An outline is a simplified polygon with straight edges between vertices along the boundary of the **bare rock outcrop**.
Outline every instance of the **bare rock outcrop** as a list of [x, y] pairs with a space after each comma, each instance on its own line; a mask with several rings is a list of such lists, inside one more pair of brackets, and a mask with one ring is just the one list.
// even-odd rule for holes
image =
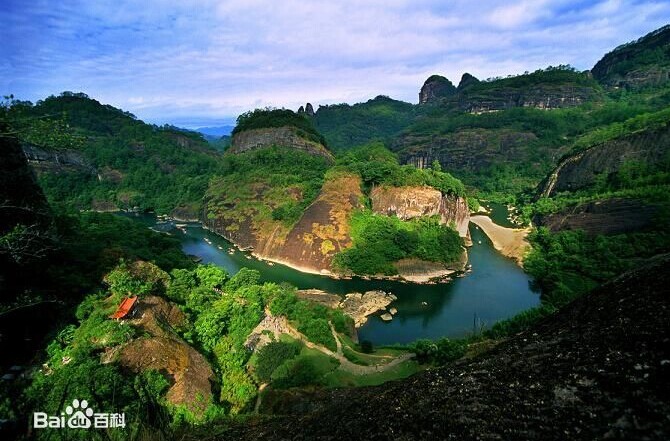
[[301, 136], [297, 128], [290, 126], [284, 127], [251, 129], [239, 132], [233, 135], [231, 146], [227, 149], [227, 154], [235, 154], [275, 146], [282, 146], [305, 152], [314, 155], [321, 156], [333, 162], [333, 156], [322, 144], [312, 141]]
[[451, 81], [444, 77], [439, 75], [433, 75], [426, 80], [421, 89], [419, 95], [419, 103], [424, 104], [437, 101], [441, 98], [451, 96], [456, 93], [456, 87], [451, 82]]
[[397, 298], [395, 295], [379, 290], [362, 293], [355, 292], [346, 294], [343, 299], [340, 295], [328, 293], [317, 289], [297, 290], [298, 297], [307, 300], [318, 303], [333, 309], [340, 309], [354, 320], [354, 324], [356, 328], [360, 327], [367, 322], [367, 317], [379, 311], [385, 311], [388, 306]]
[[[242, 248], [251, 249], [256, 257], [284, 264], [306, 272], [328, 274], [335, 254], [351, 245], [351, 238], [349, 232], [349, 217], [353, 211], [362, 207], [361, 180], [357, 175], [343, 173], [326, 179], [318, 197], [304, 212], [294, 227], [286, 227], [280, 220], [262, 225], [256, 225], [253, 220], [253, 213], [229, 214], [233, 211], [224, 211], [214, 216], [205, 216], [205, 225]], [[269, 189], [259, 187], [254, 189], [258, 200], [262, 200], [264, 192]]]
[[361, 203], [362, 195], [360, 188], [360, 177], [344, 173], [331, 179], [326, 180], [317, 199], [306, 209], [300, 219], [287, 235], [285, 240], [260, 244], [256, 248], [256, 252], [262, 257], [282, 263], [287, 263], [300, 269], [322, 273], [329, 273], [333, 257], [339, 252], [351, 245], [351, 238], [349, 232], [349, 217], [354, 210], [362, 207]]
[[187, 320], [183, 312], [174, 304], [156, 296], [150, 296], [140, 300], [137, 306], [136, 318], [128, 321], [132, 325], [144, 331], [145, 335], [111, 351], [103, 357], [104, 361], [117, 361], [123, 366], [135, 372], [153, 370], [165, 373], [169, 378], [170, 385], [165, 398], [173, 405], [183, 405], [197, 416], [202, 416], [213, 397], [210, 381], [214, 379], [214, 372], [205, 357], [193, 348], [176, 334], [175, 329], [181, 327]]
[[444, 195], [438, 190], [432, 187], [425, 186], [421, 187], [392, 187], [380, 186], [373, 189], [370, 195], [373, 211], [380, 214], [389, 215], [394, 215], [403, 220], [407, 220], [423, 216], [439, 216], [442, 223], [454, 226], [467, 245], [471, 245], [471, 241], [468, 227], [470, 218], [467, 202], [464, 198], [448, 194]]

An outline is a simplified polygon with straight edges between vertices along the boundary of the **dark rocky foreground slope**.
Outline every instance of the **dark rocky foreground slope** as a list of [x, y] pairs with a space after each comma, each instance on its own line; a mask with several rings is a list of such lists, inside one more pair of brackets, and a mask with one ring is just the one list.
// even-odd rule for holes
[[[531, 329], [505, 341], [486, 353], [403, 380], [376, 387], [325, 391], [315, 394], [309, 406], [303, 406], [304, 413], [250, 421], [230, 428], [191, 433], [185, 438], [200, 439], [316, 439], [325, 440], [358, 439], [374, 440], [391, 439], [409, 440], [413, 439], [498, 440], [634, 439], [667, 440], [670, 436], [670, 303], [667, 295], [670, 282], [670, 256], [666, 255], [656, 259], [643, 268], [623, 275], [587, 296], [576, 301]], [[287, 404], [286, 409], [297, 408]]]

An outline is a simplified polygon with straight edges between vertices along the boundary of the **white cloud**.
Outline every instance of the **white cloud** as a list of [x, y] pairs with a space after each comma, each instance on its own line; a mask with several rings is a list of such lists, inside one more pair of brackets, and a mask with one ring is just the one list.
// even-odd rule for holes
[[608, 50], [665, 24], [670, 16], [669, 2], [622, 0], [607, 0], [594, 4], [573, 0], [494, 0], [475, 3], [467, 0], [317, 1], [292, 0], [202, 1], [152, 1], [147, 4], [129, 0], [109, 2], [22, 2], [10, 0], [0, 8], [6, 18], [0, 50], [0, 91], [33, 100], [64, 90], [81, 90], [98, 99], [123, 108], [145, 119], [171, 121], [185, 116], [220, 117], [233, 115], [257, 106], [274, 105], [294, 108], [308, 100], [316, 104], [363, 101], [381, 93], [416, 103], [419, 86], [431, 73], [442, 73], [456, 83], [465, 71], [482, 78], [531, 70], [551, 64], [570, 63], [587, 70]]

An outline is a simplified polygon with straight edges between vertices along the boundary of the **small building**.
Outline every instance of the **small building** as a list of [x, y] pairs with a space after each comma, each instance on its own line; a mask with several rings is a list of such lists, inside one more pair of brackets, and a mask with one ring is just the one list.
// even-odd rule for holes
[[132, 297], [125, 297], [118, 307], [114, 314], [113, 313], [109, 318], [117, 320], [126, 318], [134, 316], [134, 307], [138, 298], [136, 295]]

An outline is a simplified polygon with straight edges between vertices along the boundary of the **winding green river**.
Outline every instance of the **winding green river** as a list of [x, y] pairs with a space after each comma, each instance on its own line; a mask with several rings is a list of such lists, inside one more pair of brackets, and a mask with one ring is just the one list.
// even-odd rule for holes
[[369, 317], [368, 321], [359, 331], [359, 340], [368, 340], [376, 345], [411, 342], [420, 338], [461, 337], [539, 304], [539, 294], [531, 289], [531, 280], [514, 262], [500, 255], [493, 247], [487, 236], [476, 225], [470, 224], [473, 246], [468, 249], [469, 261], [473, 270], [464, 277], [456, 278], [447, 284], [419, 285], [382, 280], [365, 280], [358, 278], [339, 280], [317, 275], [303, 273], [279, 264], [272, 265], [252, 258], [248, 253], [238, 251], [226, 240], [194, 223], [189, 223], [183, 232], [175, 227], [173, 222], [157, 223], [155, 217], [142, 215], [131, 217], [155, 229], [169, 232], [181, 240], [184, 252], [201, 258], [203, 263], [215, 263], [234, 275], [242, 266], [259, 270], [264, 281], [287, 282], [301, 289], [316, 288], [333, 293], [342, 294], [380, 289], [394, 294], [399, 298], [392, 304], [398, 311], [391, 322], [383, 322], [378, 315]]

